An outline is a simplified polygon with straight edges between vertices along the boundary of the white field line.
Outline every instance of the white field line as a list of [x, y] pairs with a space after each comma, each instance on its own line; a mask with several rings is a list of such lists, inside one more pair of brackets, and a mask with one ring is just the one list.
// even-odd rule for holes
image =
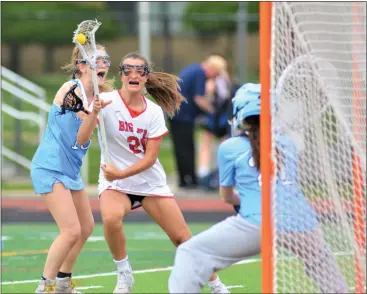
[[[133, 274], [141, 274], [155, 272], [168, 271], [172, 270], [172, 266], [169, 267], [157, 268], [141, 270], [137, 270], [133, 271]], [[74, 276], [73, 279], [83, 279], [96, 277], [111, 276], [116, 275], [116, 274], [115, 270], [114, 272], [102, 273], [96, 274], [84, 275]], [[0, 283], [0, 285], [18, 284], [33, 283], [39, 282], [39, 279], [35, 280], [12, 281], [4, 282]], [[239, 262], [233, 265], [245, 264], [259, 262], [262, 260], [260, 259], [248, 259]], [[352, 255], [352, 252], [335, 252], [334, 254], [338, 256]], [[289, 257], [289, 259], [297, 259], [294, 257]]]
[[74, 289], [81, 290], [94, 289], [99, 288], [103, 288], [103, 286], [87, 286], [83, 287], [77, 287]]
[[227, 289], [240, 288], [244, 288], [244, 286], [240, 285], [233, 285], [231, 286], [226, 286]]
[[[114, 272], [110, 272], [104, 273], [85, 275], [73, 276], [73, 279], [84, 279], [96, 277], [111, 276], [116, 275], [116, 274], [115, 270]], [[133, 271], [133, 274], [141, 274], [155, 272], [168, 271], [172, 270], [172, 266], [169, 267], [157, 268], [141, 270], [137, 270]], [[1, 285], [21, 284], [32, 283], [38, 283], [40, 279], [35, 279], [37, 280], [32, 280], [14, 281], [2, 282]], [[261, 260], [259, 259], [249, 259], [238, 262], [234, 265], [242, 264], [245, 264], [258, 262]]]

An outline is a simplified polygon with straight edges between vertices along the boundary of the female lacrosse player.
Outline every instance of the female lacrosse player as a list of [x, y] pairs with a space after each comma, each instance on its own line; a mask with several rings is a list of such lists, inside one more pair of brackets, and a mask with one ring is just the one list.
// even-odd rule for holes
[[[232, 122], [235, 129], [240, 130], [243, 134], [228, 139], [220, 145], [218, 152], [218, 158], [220, 182], [220, 193], [225, 202], [239, 206], [239, 212], [236, 216], [232, 216], [196, 236], [179, 246], [176, 253], [175, 264], [169, 279], [169, 293], [199, 293], [214, 271], [223, 269], [252, 255], [260, 254], [261, 198], [261, 180], [259, 171], [260, 163], [260, 138], [259, 134], [260, 124], [259, 118], [260, 112], [260, 84], [245, 84], [236, 93], [234, 100], [233, 113], [234, 117]], [[289, 249], [303, 261], [306, 272], [322, 293], [347, 293], [348, 289], [344, 279], [332, 254], [329, 250], [322, 236], [315, 213], [305, 198], [296, 181], [296, 152], [294, 143], [287, 137], [280, 135], [276, 135], [276, 147], [282, 158], [280, 165], [282, 176], [276, 179], [277, 197], [275, 201], [275, 214], [283, 216], [278, 218], [276, 225], [277, 230], [283, 234], [289, 241]]]
[[[90, 146], [92, 133], [97, 123], [97, 117], [100, 110], [110, 102], [100, 102], [94, 95], [93, 91], [92, 72], [90, 68], [82, 58], [79, 50], [76, 46], [73, 51], [71, 64], [64, 68], [73, 69], [73, 79], [62, 85], [56, 95], [49, 114], [47, 127], [41, 143], [34, 156], [32, 162], [31, 174], [32, 182], [35, 192], [42, 195], [50, 212], [59, 228], [60, 234], [50, 247], [44, 269], [42, 278], [35, 293], [76, 293], [71, 284], [71, 275], [73, 266], [83, 245], [93, 231], [94, 222], [89, 202], [80, 173], [83, 158]], [[100, 92], [112, 90], [112, 85], [105, 79], [111, 64], [103, 46], [98, 46], [97, 73]]]
[[[154, 220], [167, 234], [173, 244], [177, 246], [189, 239], [192, 235], [174, 198], [172, 193], [166, 183], [166, 176], [163, 168], [158, 159], [158, 155], [162, 138], [168, 133], [162, 108], [171, 116], [179, 109], [181, 103], [184, 99], [179, 92], [176, 76], [161, 72], [151, 72], [147, 60], [143, 57], [136, 53], [130, 53], [123, 58], [120, 64], [121, 89], [101, 95], [101, 99], [113, 101], [103, 112], [109, 156], [111, 163], [106, 165], [102, 157], [99, 185], [99, 189], [101, 213], [103, 221], [105, 238], [117, 267], [118, 277], [114, 293], [131, 293], [134, 281], [126, 250], [125, 237], [121, 220], [134, 208], [142, 206]], [[212, 293], [229, 293], [217, 276], [213, 275], [209, 283]], [[157, 101], [158, 105], [141, 94], [144, 87], [151, 96]]]

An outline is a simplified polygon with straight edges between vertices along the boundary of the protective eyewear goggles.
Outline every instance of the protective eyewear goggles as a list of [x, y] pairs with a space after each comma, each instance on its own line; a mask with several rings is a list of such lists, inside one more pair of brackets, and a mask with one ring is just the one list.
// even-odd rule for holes
[[[105, 55], [106, 56], [102, 56], [98, 55], [96, 61], [96, 67], [103, 67], [101, 66], [109, 67], [111, 66], [110, 57], [111, 56]], [[83, 59], [77, 59], [76, 62], [76, 64], [87, 64], [87, 61]]]
[[129, 76], [134, 70], [142, 77], [146, 75], [150, 72], [148, 66], [144, 65], [133, 65], [125, 64], [121, 66], [119, 66], [119, 70], [121, 74], [122, 72], [125, 76]]

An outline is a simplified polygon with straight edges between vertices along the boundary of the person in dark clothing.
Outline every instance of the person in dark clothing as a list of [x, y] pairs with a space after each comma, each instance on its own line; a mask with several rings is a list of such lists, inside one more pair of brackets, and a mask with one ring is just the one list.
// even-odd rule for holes
[[228, 121], [231, 119], [232, 113], [228, 110], [232, 105], [232, 99], [238, 87], [232, 77], [231, 66], [227, 60], [227, 65], [228, 71], [223, 73], [214, 79], [208, 79], [206, 85], [206, 94], [212, 97], [212, 104], [216, 112], [206, 114], [202, 124], [203, 131], [200, 134], [200, 144], [199, 165], [198, 173], [199, 185], [204, 188], [217, 190], [219, 187], [217, 168], [213, 170], [211, 169], [212, 161], [212, 149], [216, 139], [222, 141], [231, 136], [231, 129]]
[[201, 63], [189, 65], [182, 69], [179, 74], [181, 91], [182, 95], [186, 98], [187, 102], [182, 104], [180, 109], [170, 121], [171, 135], [175, 156], [176, 164], [179, 176], [179, 187], [184, 188], [196, 188], [198, 183], [195, 166], [195, 148], [194, 133], [195, 119], [200, 112], [209, 113], [214, 113], [215, 110], [210, 100], [206, 95], [206, 80], [216, 77], [226, 70], [227, 62], [223, 57], [216, 56], [210, 56]]

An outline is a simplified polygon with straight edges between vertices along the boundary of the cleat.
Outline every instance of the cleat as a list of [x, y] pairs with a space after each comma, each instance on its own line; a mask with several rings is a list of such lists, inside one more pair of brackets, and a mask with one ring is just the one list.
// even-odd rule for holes
[[35, 292], [36, 294], [47, 293], [56, 293], [56, 281], [54, 280], [43, 280], [41, 279], [37, 288]]
[[75, 283], [68, 277], [64, 278], [57, 278], [56, 289], [56, 293], [80, 293], [82, 292], [78, 292], [75, 288]]

